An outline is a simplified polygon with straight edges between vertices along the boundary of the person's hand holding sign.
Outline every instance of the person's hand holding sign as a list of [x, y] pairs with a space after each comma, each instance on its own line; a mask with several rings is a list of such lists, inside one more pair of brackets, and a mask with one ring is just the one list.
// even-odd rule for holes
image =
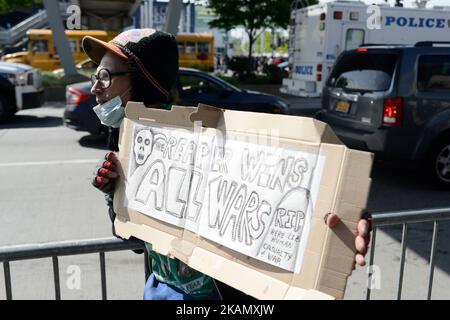
[[[359, 221], [357, 227], [355, 241], [355, 246], [356, 250], [355, 261], [357, 265], [362, 266], [366, 264], [365, 258], [368, 248], [370, 241], [371, 221], [371, 217], [369, 212], [365, 212], [362, 217]], [[339, 217], [336, 213], [328, 213], [324, 218], [325, 223], [331, 228], [336, 227], [341, 221]]]
[[110, 152], [105, 155], [105, 159], [101, 161], [94, 172], [94, 176], [92, 182], [93, 186], [106, 193], [114, 193], [115, 183], [119, 175], [117, 172], [117, 168], [118, 162], [117, 158], [114, 152]]

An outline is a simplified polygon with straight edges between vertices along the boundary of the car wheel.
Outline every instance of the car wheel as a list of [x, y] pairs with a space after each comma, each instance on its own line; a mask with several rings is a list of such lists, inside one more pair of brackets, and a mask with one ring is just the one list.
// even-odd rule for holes
[[446, 137], [439, 140], [437, 142], [432, 148], [427, 160], [427, 166], [428, 176], [435, 185], [446, 188], [450, 188], [450, 136], [446, 136]]
[[13, 107], [12, 109], [8, 102], [5, 98], [0, 96], [0, 122], [3, 122], [10, 119], [10, 118], [14, 115], [15, 111]]

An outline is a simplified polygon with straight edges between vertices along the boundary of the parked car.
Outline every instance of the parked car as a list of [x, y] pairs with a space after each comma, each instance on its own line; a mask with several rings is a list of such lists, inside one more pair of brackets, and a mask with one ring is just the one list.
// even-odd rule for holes
[[[180, 68], [176, 87], [179, 95], [179, 99], [176, 103], [177, 105], [192, 106], [197, 106], [199, 102], [220, 108], [245, 111], [285, 114], [290, 114], [289, 104], [281, 98], [271, 95], [237, 88], [215, 76], [198, 70], [186, 68]], [[90, 93], [91, 84], [89, 81], [66, 86], [66, 108], [64, 114], [64, 122], [67, 127], [77, 130], [83, 131], [87, 131], [93, 134], [99, 134], [106, 129], [100, 122], [92, 109], [96, 105], [95, 96]]]
[[40, 71], [34, 68], [24, 64], [4, 62], [0, 62], [0, 122], [8, 120], [19, 110], [40, 107], [43, 103], [43, 94], [42, 77]]
[[329, 124], [344, 143], [350, 147], [374, 152], [378, 158], [399, 159], [422, 164], [432, 180], [442, 186], [450, 187], [450, 43], [420, 42], [414, 45], [404, 46], [367, 46], [341, 53], [324, 87], [322, 95], [322, 109], [316, 114], [316, 118]]

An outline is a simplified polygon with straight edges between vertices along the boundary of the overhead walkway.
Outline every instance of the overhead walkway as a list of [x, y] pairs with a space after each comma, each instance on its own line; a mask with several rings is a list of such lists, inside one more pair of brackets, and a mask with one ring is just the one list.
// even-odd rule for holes
[[[35, 29], [44, 28], [48, 26], [48, 22], [47, 13], [45, 10], [40, 10], [40, 11], [10, 28], [6, 30], [0, 30], [0, 46], [15, 46], [19, 44], [26, 38], [26, 32], [31, 29]], [[72, 3], [66, 2], [59, 2], [60, 12], [63, 17], [67, 17], [67, 7]]]
[[[108, 1], [102, 0], [98, 1], [88, 0], [80, 0], [78, 1], [60, 1], [59, 4], [61, 17], [64, 19], [68, 17], [67, 9], [70, 5], [74, 4], [79, 6], [81, 10], [82, 25], [90, 29], [99, 29], [113, 31], [121, 31], [124, 27], [129, 26], [132, 22], [132, 16], [143, 0], [124, 0]], [[17, 46], [26, 39], [26, 32], [31, 29], [36, 29], [48, 27], [48, 19], [46, 10], [40, 11], [7, 30], [0, 30], [0, 47], [11, 46]]]

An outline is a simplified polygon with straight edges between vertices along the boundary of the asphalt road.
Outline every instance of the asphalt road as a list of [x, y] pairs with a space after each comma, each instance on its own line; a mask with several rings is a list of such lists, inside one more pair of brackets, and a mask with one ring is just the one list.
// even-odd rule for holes
[[[71, 130], [62, 126], [62, 104], [19, 112], [12, 122], [0, 126], [0, 205], [1, 219], [0, 245], [33, 243], [42, 242], [94, 238], [111, 237], [111, 225], [102, 193], [93, 188], [90, 184], [91, 175], [97, 163], [105, 154], [104, 143], [88, 136], [84, 133]], [[63, 299], [101, 299], [99, 258], [97, 254], [60, 258], [61, 294]], [[119, 299], [142, 299], [144, 271], [143, 255], [138, 255], [131, 252], [106, 253], [108, 297]], [[19, 261], [11, 263], [13, 298], [20, 299], [53, 299], [54, 295], [51, 259], [42, 259], [26, 262]], [[79, 267], [81, 279], [79, 286], [65, 286], [72, 274], [72, 266]], [[0, 299], [4, 298], [4, 282], [1, 276], [0, 285]]]
[[[102, 194], [90, 185], [91, 176], [97, 162], [106, 152], [104, 142], [83, 132], [77, 132], [62, 126], [63, 104], [53, 102], [39, 109], [20, 111], [11, 123], [0, 124], [0, 246], [6, 245], [105, 237], [111, 237], [111, 226]], [[401, 164], [394, 165], [376, 163], [372, 173], [373, 184], [369, 196], [369, 208], [374, 212], [437, 207], [450, 207], [450, 192], [432, 189], [420, 176], [420, 170], [407, 169]], [[99, 299], [101, 295], [98, 254], [60, 258], [60, 273], [63, 299]], [[429, 247], [431, 247], [431, 224], [410, 226], [406, 257], [407, 261], [403, 280], [404, 298], [421, 299], [426, 297]], [[143, 287], [143, 256], [130, 252], [107, 254], [107, 270], [108, 298], [123, 299], [141, 299]], [[11, 267], [13, 283], [13, 298], [24, 299], [54, 299], [53, 278], [50, 258], [40, 260], [12, 262]], [[375, 259], [375, 263], [381, 270], [380, 289], [373, 290], [373, 298], [395, 299], [396, 295], [399, 267], [401, 227], [391, 227], [378, 232]], [[433, 299], [450, 299], [450, 257], [450, 243], [444, 240], [450, 238], [450, 223], [442, 222], [440, 228], [433, 294]], [[357, 268], [349, 279], [346, 298], [363, 299], [365, 291], [365, 268]], [[78, 267], [81, 273], [81, 286], [74, 288], [69, 286], [71, 265]], [[295, 98], [298, 104], [298, 115], [304, 110], [309, 114], [317, 100], [302, 105], [302, 98]], [[3, 275], [0, 279], [0, 299], [5, 299]]]

